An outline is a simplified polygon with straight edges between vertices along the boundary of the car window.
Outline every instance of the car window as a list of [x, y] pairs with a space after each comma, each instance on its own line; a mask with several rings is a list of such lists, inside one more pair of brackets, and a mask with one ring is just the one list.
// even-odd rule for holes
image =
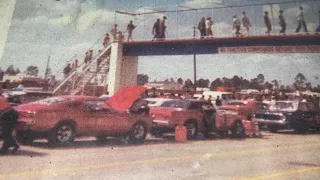
[[181, 101], [168, 101], [164, 102], [161, 106], [161, 107], [165, 107], [178, 108], [184, 108], [184, 103]]
[[85, 109], [90, 110], [97, 110], [101, 109], [100, 106], [101, 108], [101, 104], [102, 106], [105, 102], [101, 100], [88, 100], [84, 102], [84, 105]]
[[227, 106], [228, 105], [235, 105], [244, 106], [246, 104], [243, 102], [228, 102]]
[[268, 110], [268, 108], [269, 108], [267, 104], [261, 103], [257, 103], [256, 106], [257, 109], [260, 110]]
[[195, 110], [202, 110], [202, 103], [196, 102], [191, 102], [188, 109]]

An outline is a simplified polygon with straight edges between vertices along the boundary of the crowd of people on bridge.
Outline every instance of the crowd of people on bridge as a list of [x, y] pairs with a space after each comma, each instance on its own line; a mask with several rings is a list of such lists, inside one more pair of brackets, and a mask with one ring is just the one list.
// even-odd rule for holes
[[[245, 11], [243, 11], [241, 19], [239, 15], [233, 15], [232, 20], [232, 30], [234, 31], [234, 35], [238, 37], [243, 36], [250, 36], [250, 29], [253, 25], [250, 20]], [[199, 31], [201, 39], [206, 38], [213, 38], [214, 36], [213, 30], [214, 24], [212, 17], [202, 17], [199, 22], [197, 28]], [[153, 36], [152, 41], [157, 40], [163, 40], [166, 38], [167, 28], [166, 23], [167, 17], [163, 15], [162, 19], [158, 18], [153, 25], [152, 30], [152, 34]], [[305, 16], [303, 7], [300, 6], [296, 16], [297, 28], [295, 29], [295, 33], [299, 33], [302, 27], [306, 34], [309, 33]], [[120, 41], [124, 41], [124, 35], [122, 31], [118, 31], [118, 27], [115, 23], [111, 30], [106, 34], [105, 39], [103, 44], [106, 45], [111, 40], [110, 35], [112, 38], [112, 40]], [[279, 9], [278, 21], [280, 28], [279, 35], [286, 35], [287, 27], [286, 17], [284, 15], [284, 11]], [[269, 16], [269, 11], [264, 11], [263, 21], [266, 29], [265, 34], [267, 35], [271, 35], [273, 29], [273, 25], [271, 20]], [[133, 23], [133, 21], [130, 21], [127, 26], [127, 42], [133, 41], [132, 32], [136, 27]], [[320, 8], [318, 11], [319, 26], [315, 29], [315, 33], [320, 33]], [[245, 30], [242, 33], [241, 27]]]

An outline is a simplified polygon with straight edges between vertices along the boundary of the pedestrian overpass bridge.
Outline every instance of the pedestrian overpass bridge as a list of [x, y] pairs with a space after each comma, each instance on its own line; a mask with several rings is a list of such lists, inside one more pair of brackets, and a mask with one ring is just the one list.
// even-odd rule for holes
[[68, 94], [83, 94], [84, 90], [84, 87], [99, 75], [104, 76], [107, 80], [103, 82], [103, 85], [108, 87], [110, 95], [114, 94], [119, 88], [137, 83], [138, 56], [150, 56], [173, 55], [209, 54], [228, 53], [320, 53], [320, 34], [315, 34], [313, 35], [298, 35], [276, 36], [258, 36], [236, 37], [229, 37], [197, 39], [189, 39], [169, 40], [122, 42], [114, 41], [108, 44], [108, 46], [99, 51], [97, 55], [93, 57], [92, 61], [71, 74], [58, 85], [53, 91], [53, 93], [57, 94], [69, 83], [68, 87], [72, 86]]
[[276, 36], [257, 36], [235, 37], [228, 37], [196, 39], [165, 40], [161, 41], [147, 41], [125, 42], [123, 44], [123, 56], [148, 56], [171, 55], [180, 55], [203, 54], [232, 53], [320, 53], [320, 35], [316, 34], [314, 35], [298, 35]]

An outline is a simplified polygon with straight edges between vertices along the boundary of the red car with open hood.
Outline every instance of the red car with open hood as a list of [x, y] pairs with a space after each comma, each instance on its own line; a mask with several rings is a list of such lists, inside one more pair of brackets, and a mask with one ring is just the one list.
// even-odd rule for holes
[[144, 114], [131, 114], [128, 110], [146, 89], [146, 88], [138, 86], [130, 86], [121, 89], [110, 98], [107, 103], [104, 100], [97, 97], [79, 96], [61, 96], [53, 97], [30, 103], [17, 106], [16, 109], [20, 114], [19, 123], [17, 127], [17, 136], [20, 141], [24, 143], [31, 143], [34, 139], [43, 137], [48, 139], [49, 143], [54, 144], [65, 144], [73, 141], [78, 136], [94, 136], [101, 140], [105, 139], [108, 136], [112, 136], [116, 137], [121, 136], [128, 136], [132, 142], [143, 142], [146, 136], [148, 129], [152, 122], [152, 118]]

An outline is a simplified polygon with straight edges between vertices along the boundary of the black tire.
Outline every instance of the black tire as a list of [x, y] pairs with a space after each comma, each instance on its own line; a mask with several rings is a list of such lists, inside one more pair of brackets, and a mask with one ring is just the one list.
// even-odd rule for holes
[[161, 129], [156, 128], [152, 128], [151, 131], [151, 135], [155, 137], [162, 137], [164, 133]]
[[48, 138], [48, 142], [52, 145], [64, 145], [73, 142], [76, 134], [75, 127], [74, 123], [68, 122], [64, 122], [59, 124], [54, 128], [53, 128], [49, 134]]
[[271, 125], [269, 127], [268, 125], [268, 130], [273, 133], [277, 133], [277, 132], [279, 129], [277, 126]]
[[295, 132], [299, 133], [300, 134], [304, 134], [308, 132], [309, 128], [309, 127], [306, 123], [302, 122], [300, 123], [295, 125], [294, 128]]
[[188, 139], [191, 139], [196, 138], [198, 132], [196, 131], [198, 131], [197, 127], [197, 123], [195, 121], [191, 120], [187, 121], [184, 125], [186, 127], [187, 131], [187, 135]]
[[16, 140], [20, 143], [24, 145], [31, 145], [35, 139], [35, 138], [30, 132], [26, 131], [27, 132], [17, 132], [16, 135]]
[[96, 136], [97, 141], [100, 142], [106, 142], [106, 136], [102, 135], [97, 135], [99, 136]]
[[129, 138], [130, 142], [134, 144], [138, 144], [143, 143], [146, 137], [147, 133], [147, 128], [145, 124], [141, 122], [137, 122], [137, 123], [133, 125], [129, 133]]
[[244, 138], [246, 136], [244, 127], [243, 126], [241, 122], [242, 121], [238, 121], [232, 126], [231, 130], [232, 136], [236, 138]]

